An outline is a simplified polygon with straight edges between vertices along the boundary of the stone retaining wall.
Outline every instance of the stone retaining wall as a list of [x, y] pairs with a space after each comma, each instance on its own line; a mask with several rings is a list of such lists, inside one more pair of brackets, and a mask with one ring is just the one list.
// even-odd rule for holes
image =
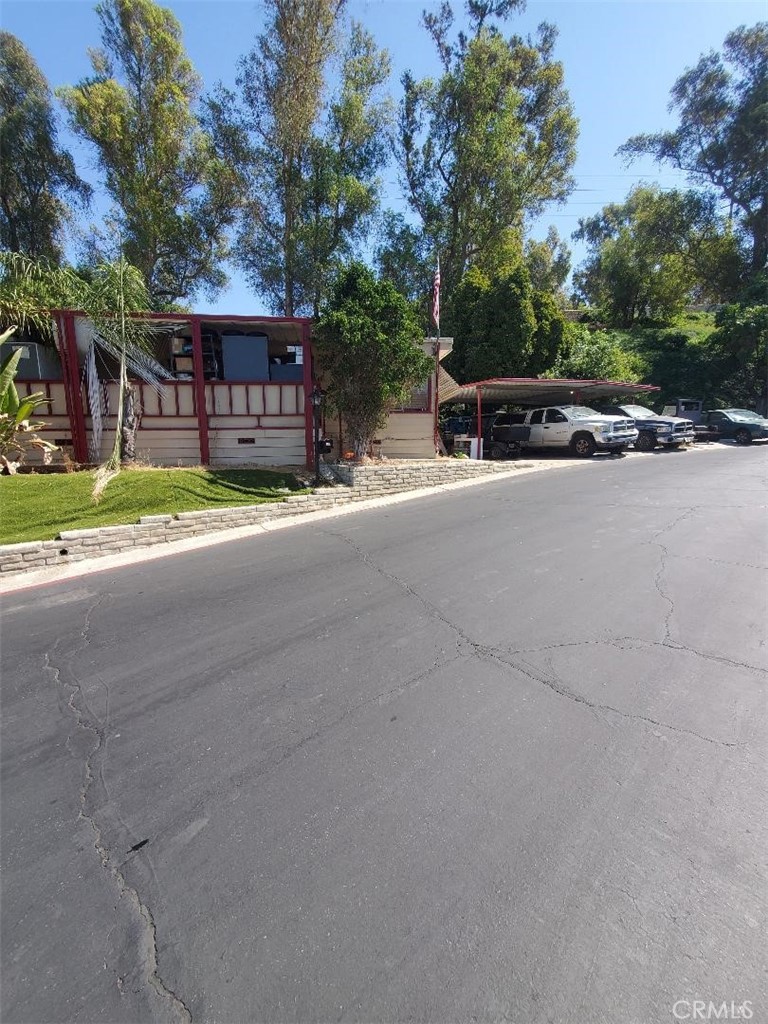
[[355, 465], [338, 464], [333, 466], [333, 471], [341, 481], [357, 492], [366, 492], [366, 496], [376, 496], [424, 487], [440, 486], [445, 484], [500, 472], [508, 472], [516, 467], [512, 462], [493, 462], [445, 458], [427, 461], [405, 460], [401, 462]]
[[514, 469], [513, 464], [444, 459], [437, 461], [338, 467], [338, 474], [345, 484], [311, 493], [292, 494], [283, 501], [253, 505], [141, 517], [139, 524], [63, 531], [57, 539], [0, 546], [0, 574], [19, 573], [98, 557], [237, 527], [249, 526], [300, 513], [324, 510], [353, 502], [424, 487], [438, 486]]

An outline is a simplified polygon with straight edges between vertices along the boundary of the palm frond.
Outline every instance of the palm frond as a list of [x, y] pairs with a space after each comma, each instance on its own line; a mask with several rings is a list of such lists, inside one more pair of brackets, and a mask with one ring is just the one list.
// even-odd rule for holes
[[19, 362], [23, 354], [23, 349], [20, 347], [11, 352], [3, 361], [0, 365], [0, 407], [3, 406], [8, 392], [14, 385], [14, 381]]

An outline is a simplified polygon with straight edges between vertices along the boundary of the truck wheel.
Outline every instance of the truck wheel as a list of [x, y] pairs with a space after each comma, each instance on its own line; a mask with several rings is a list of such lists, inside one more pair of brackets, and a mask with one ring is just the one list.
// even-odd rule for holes
[[491, 446], [488, 453], [491, 460], [503, 460], [507, 458], [507, 450], [504, 445], [497, 443]]
[[656, 436], [646, 431], [642, 431], [634, 443], [634, 447], [636, 451], [646, 452], [653, 450], [656, 446]]
[[735, 432], [735, 439], [736, 443], [743, 446], [750, 445], [752, 442], [752, 436], [748, 429], [742, 428]]
[[583, 458], [591, 457], [594, 453], [596, 449], [596, 444], [593, 437], [588, 434], [578, 434], [572, 440], [571, 445], [571, 449], [574, 455]]

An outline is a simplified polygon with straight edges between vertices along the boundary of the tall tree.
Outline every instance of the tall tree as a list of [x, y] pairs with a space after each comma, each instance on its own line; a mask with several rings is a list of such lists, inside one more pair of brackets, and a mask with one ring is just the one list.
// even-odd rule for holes
[[[388, 101], [379, 93], [389, 74], [389, 57], [363, 28], [353, 22], [347, 34], [342, 29], [343, 0], [266, 0], [267, 26], [249, 53], [240, 59], [236, 95], [219, 85], [208, 101], [209, 123], [232, 166], [238, 168], [247, 198], [238, 239], [237, 259], [253, 288], [267, 299], [273, 311], [284, 315], [317, 314], [335, 268], [354, 252], [356, 243], [365, 235], [378, 201], [378, 173], [387, 159], [385, 131], [389, 118]], [[325, 80], [335, 59], [340, 62], [337, 92], [329, 98]]]
[[563, 66], [554, 59], [556, 28], [542, 23], [535, 39], [504, 36], [493, 20], [503, 21], [514, 11], [524, 7], [524, 0], [467, 0], [470, 35], [460, 32], [452, 42], [453, 10], [445, 0], [437, 14], [425, 14], [424, 23], [436, 46], [443, 70], [438, 80], [418, 80], [409, 72], [403, 76], [404, 95], [399, 114], [398, 139], [403, 182], [410, 207], [421, 220], [425, 234], [440, 254], [442, 279], [448, 295], [472, 264], [494, 272], [509, 264], [509, 253], [520, 250], [524, 218], [540, 213], [548, 202], [564, 200], [573, 188], [572, 175], [578, 126], [564, 85]]
[[227, 255], [226, 229], [233, 223], [236, 200], [236, 176], [225, 160], [217, 156], [210, 138], [202, 129], [193, 109], [201, 83], [184, 49], [180, 25], [172, 13], [149, 0], [106, 0], [95, 7], [101, 24], [103, 49], [90, 52], [93, 76], [58, 92], [70, 115], [73, 130], [96, 147], [107, 190], [115, 204], [114, 221], [121, 240], [120, 249], [126, 260], [141, 271], [148, 285], [152, 303], [159, 308], [192, 296], [201, 288], [211, 295], [227, 281], [222, 265]]
[[713, 52], [703, 56], [695, 66], [685, 71], [672, 87], [670, 108], [679, 112], [680, 125], [672, 131], [634, 136], [619, 151], [630, 160], [640, 155], [649, 154], [688, 173], [692, 181], [711, 186], [728, 202], [731, 214], [750, 241], [752, 272], [759, 272], [768, 263], [768, 23], [762, 22], [750, 28], [743, 26], [726, 36], [722, 54]]
[[742, 261], [737, 240], [719, 214], [712, 196], [690, 191], [663, 192], [655, 187], [640, 186], [632, 190], [623, 204], [610, 204], [595, 216], [581, 220], [573, 237], [589, 244], [589, 255], [573, 278], [582, 297], [600, 308], [604, 317], [614, 326], [628, 327], [641, 318], [667, 321], [674, 318], [691, 299], [723, 300], [738, 291]]
[[62, 255], [65, 225], [71, 214], [70, 204], [83, 205], [90, 196], [90, 187], [78, 177], [71, 154], [58, 145], [56, 120], [49, 86], [30, 53], [16, 37], [5, 31], [0, 31], [0, 245], [8, 251], [24, 253], [33, 258], [44, 257], [58, 261]]

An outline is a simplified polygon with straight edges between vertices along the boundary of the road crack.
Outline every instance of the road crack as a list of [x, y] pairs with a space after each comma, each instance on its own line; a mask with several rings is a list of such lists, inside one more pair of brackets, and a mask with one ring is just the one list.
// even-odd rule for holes
[[647, 543], [660, 549], [660, 562], [659, 567], [654, 577], [654, 586], [660, 596], [669, 606], [664, 618], [663, 625], [664, 632], [663, 643], [672, 642], [671, 625], [675, 610], [675, 604], [673, 599], [664, 589], [662, 583], [668, 569], [668, 560], [672, 557], [667, 546], [658, 539], [670, 532], [694, 512], [696, 508], [689, 508], [665, 527], [656, 533]]
[[591, 646], [614, 646], [622, 650], [622, 644], [633, 644], [639, 647], [651, 648], [655, 647], [682, 652], [706, 661], [725, 666], [738, 668], [762, 675], [768, 674], [768, 669], [751, 663], [703, 652], [674, 640], [664, 641], [649, 640], [644, 637], [624, 636], [572, 641], [544, 645], [537, 647], [493, 648], [501, 653], [511, 656], [526, 654], [544, 653], [550, 651]]
[[[507, 660], [502, 649], [473, 640], [466, 631], [452, 621], [436, 606], [401, 578], [378, 565], [368, 553], [348, 537], [326, 528], [323, 532], [341, 541], [353, 550], [364, 564], [417, 600], [429, 616], [451, 629], [457, 637], [457, 648], [460, 654], [468, 648], [471, 655], [481, 657], [518, 672], [530, 680], [543, 685], [564, 698], [591, 711], [612, 714], [626, 720], [690, 736], [712, 745], [725, 748], [744, 746], [734, 741], [721, 740], [637, 713], [623, 711], [611, 705], [593, 701], [567, 687], [553, 671], [551, 675], [542, 672], [524, 660]], [[695, 510], [689, 508], [663, 529], [649, 542], [662, 548], [662, 564], [655, 577], [656, 588], [670, 607], [665, 616], [663, 641], [653, 643], [672, 649], [688, 650], [671, 638], [670, 625], [675, 603], [662, 589], [660, 581], [666, 567], [667, 548], [658, 541], [659, 537], [670, 531]], [[581, 641], [585, 645], [593, 644], [601, 641]], [[572, 646], [566, 644], [553, 646]]]
[[[163, 980], [159, 972], [157, 930], [153, 915], [136, 888], [129, 883], [121, 867], [114, 862], [93, 808], [96, 803], [93, 790], [100, 791], [109, 800], [104, 778], [109, 722], [109, 689], [101, 679], [106, 694], [104, 718], [100, 720], [88, 706], [79, 681], [65, 678], [70, 672], [53, 660], [59, 645], [57, 640], [51, 651], [44, 654], [44, 670], [51, 678], [74, 721], [75, 728], [91, 737], [92, 745], [85, 758], [82, 784], [80, 790], [78, 820], [86, 823], [92, 830], [94, 848], [117, 893], [118, 901], [129, 907], [139, 934], [139, 971], [154, 998], [158, 1020], [191, 1024], [192, 1016], [184, 1002]], [[91, 619], [99, 601], [89, 607], [81, 633], [82, 645], [68, 656], [69, 662], [90, 643]], [[124, 978], [118, 975], [115, 981], [120, 992], [124, 991]], [[68, 740], [68, 749], [75, 754]]]
[[713, 745], [728, 748], [735, 748], [746, 745], [731, 741], [721, 740], [635, 712], [627, 712], [608, 704], [591, 700], [583, 695], [576, 693], [565, 684], [553, 670], [550, 676], [524, 660], [508, 661], [489, 648], [483, 651], [484, 656], [498, 663], [506, 666], [547, 687], [559, 695], [575, 703], [580, 704], [594, 711], [612, 714], [632, 722], [640, 722], [677, 733], [688, 735]]

